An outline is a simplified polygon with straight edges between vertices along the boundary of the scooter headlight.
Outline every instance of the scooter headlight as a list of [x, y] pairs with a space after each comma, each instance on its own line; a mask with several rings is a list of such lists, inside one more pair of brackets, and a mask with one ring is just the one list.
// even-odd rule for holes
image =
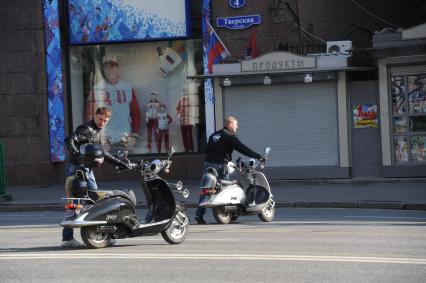
[[161, 161], [157, 159], [156, 159], [152, 161], [150, 166], [150, 170], [153, 172], [160, 169], [161, 168], [160, 164], [161, 166]]
[[178, 181], [176, 184], [176, 190], [180, 191], [181, 189], [182, 191], [183, 185], [182, 181]]
[[255, 159], [251, 158], [251, 160], [250, 158], [248, 164], [251, 168], [252, 167], [255, 165]]

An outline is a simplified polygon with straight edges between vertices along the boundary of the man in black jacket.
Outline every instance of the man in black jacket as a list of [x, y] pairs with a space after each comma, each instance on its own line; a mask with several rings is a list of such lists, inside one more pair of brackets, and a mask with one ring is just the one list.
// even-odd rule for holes
[[[242, 154], [252, 158], [256, 158], [262, 162], [266, 159], [261, 155], [255, 152], [243, 144], [238, 138], [236, 134], [238, 123], [237, 119], [231, 116], [225, 119], [225, 127], [222, 129], [212, 134], [209, 138], [206, 151], [206, 156], [204, 164], [204, 172], [208, 167], [215, 168], [218, 174], [218, 179], [229, 179], [228, 173], [224, 171], [227, 163], [232, 160], [232, 154], [233, 150], [236, 150]], [[203, 218], [206, 209], [202, 207], [198, 206], [195, 218], [198, 224], [205, 224], [206, 222]], [[206, 196], [201, 193], [199, 201], [199, 204], [205, 200]]]
[[[77, 170], [80, 170], [84, 172], [87, 184], [89, 190], [96, 190], [97, 188], [95, 177], [91, 168], [87, 168], [80, 164], [79, 158], [80, 154], [80, 146], [91, 143], [100, 145], [100, 132], [107, 124], [111, 116], [111, 110], [106, 107], [101, 107], [96, 110], [94, 118], [89, 122], [79, 126], [69, 137], [65, 139], [65, 144], [69, 152], [69, 159], [66, 168], [66, 175], [67, 177], [75, 175]], [[73, 229], [71, 228], [64, 227], [62, 235], [63, 236], [61, 246], [64, 247], [79, 247], [83, 245], [73, 238]], [[127, 168], [128, 165], [124, 162], [116, 158], [104, 150], [104, 156], [105, 160], [114, 165], [123, 168]]]

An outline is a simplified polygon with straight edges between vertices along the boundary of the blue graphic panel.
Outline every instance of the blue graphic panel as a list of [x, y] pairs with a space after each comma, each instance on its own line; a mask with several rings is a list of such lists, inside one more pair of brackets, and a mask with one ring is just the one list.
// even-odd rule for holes
[[59, 29], [58, 0], [43, 0], [43, 12], [45, 47], [46, 52], [45, 56], [47, 81], [48, 101], [48, 113], [49, 127], [50, 145], [49, 143], [51, 162], [61, 162], [65, 161], [64, 136], [64, 103], [62, 77], [61, 52], [60, 31]]
[[[204, 81], [205, 104], [206, 126], [206, 135], [207, 141], [211, 134], [215, 131], [214, 112], [214, 106], [215, 102], [214, 91], [211, 78]], [[210, 4], [211, 0], [203, 0], [202, 9], [202, 23], [203, 45], [203, 54], [204, 74], [209, 74], [208, 65], [208, 48], [210, 36], [208, 31], [207, 22], [211, 23], [210, 22], [211, 16]]]
[[183, 38], [190, 36], [191, 29], [190, 22], [189, 5], [187, 0], [102, 0], [68, 0], [68, 10], [70, 37], [70, 44], [92, 44], [109, 42], [132, 41], [138, 41]]

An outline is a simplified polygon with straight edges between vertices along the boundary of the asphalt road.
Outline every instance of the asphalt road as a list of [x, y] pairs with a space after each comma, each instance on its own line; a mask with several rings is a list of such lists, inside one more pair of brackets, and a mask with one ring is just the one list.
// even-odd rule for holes
[[[115, 247], [98, 250], [86, 249], [63, 249], [59, 247], [61, 229], [57, 224], [62, 218], [61, 212], [0, 212], [0, 282], [76, 282], [220, 282], [425, 282], [426, 274], [426, 212], [395, 210], [279, 208], [272, 223], [262, 223], [255, 217], [240, 218], [235, 225], [215, 225], [210, 213], [207, 218], [210, 225], [191, 225], [189, 238], [181, 245], [169, 245], [160, 236], [142, 237], [117, 241]], [[191, 219], [194, 211], [190, 209]]]

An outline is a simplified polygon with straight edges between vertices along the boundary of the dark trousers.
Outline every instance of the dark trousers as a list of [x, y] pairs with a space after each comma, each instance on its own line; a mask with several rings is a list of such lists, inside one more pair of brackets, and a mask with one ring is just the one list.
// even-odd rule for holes
[[[66, 176], [69, 177], [75, 175], [77, 170], [83, 170], [83, 171], [85, 175], [89, 191], [90, 190], [96, 190], [97, 188], [96, 180], [92, 169], [86, 168], [84, 168], [79, 165], [72, 164], [68, 162], [66, 168]], [[62, 240], [64, 241], [68, 241], [73, 239], [73, 229], [68, 227], [64, 227], [62, 233]]]
[[158, 130], [157, 147], [158, 153], [161, 153], [162, 141], [164, 137], [165, 147], [165, 151], [166, 153], [169, 149], [169, 130], [167, 129], [163, 129], [165, 130]]
[[158, 119], [148, 119], [148, 122], [146, 123], [147, 131], [147, 147], [150, 153], [152, 149], [152, 132], [154, 132], [154, 137], [156, 142], [158, 139]]
[[181, 125], [181, 130], [183, 142], [184, 147], [186, 152], [192, 152], [194, 151], [192, 133], [192, 125]]

